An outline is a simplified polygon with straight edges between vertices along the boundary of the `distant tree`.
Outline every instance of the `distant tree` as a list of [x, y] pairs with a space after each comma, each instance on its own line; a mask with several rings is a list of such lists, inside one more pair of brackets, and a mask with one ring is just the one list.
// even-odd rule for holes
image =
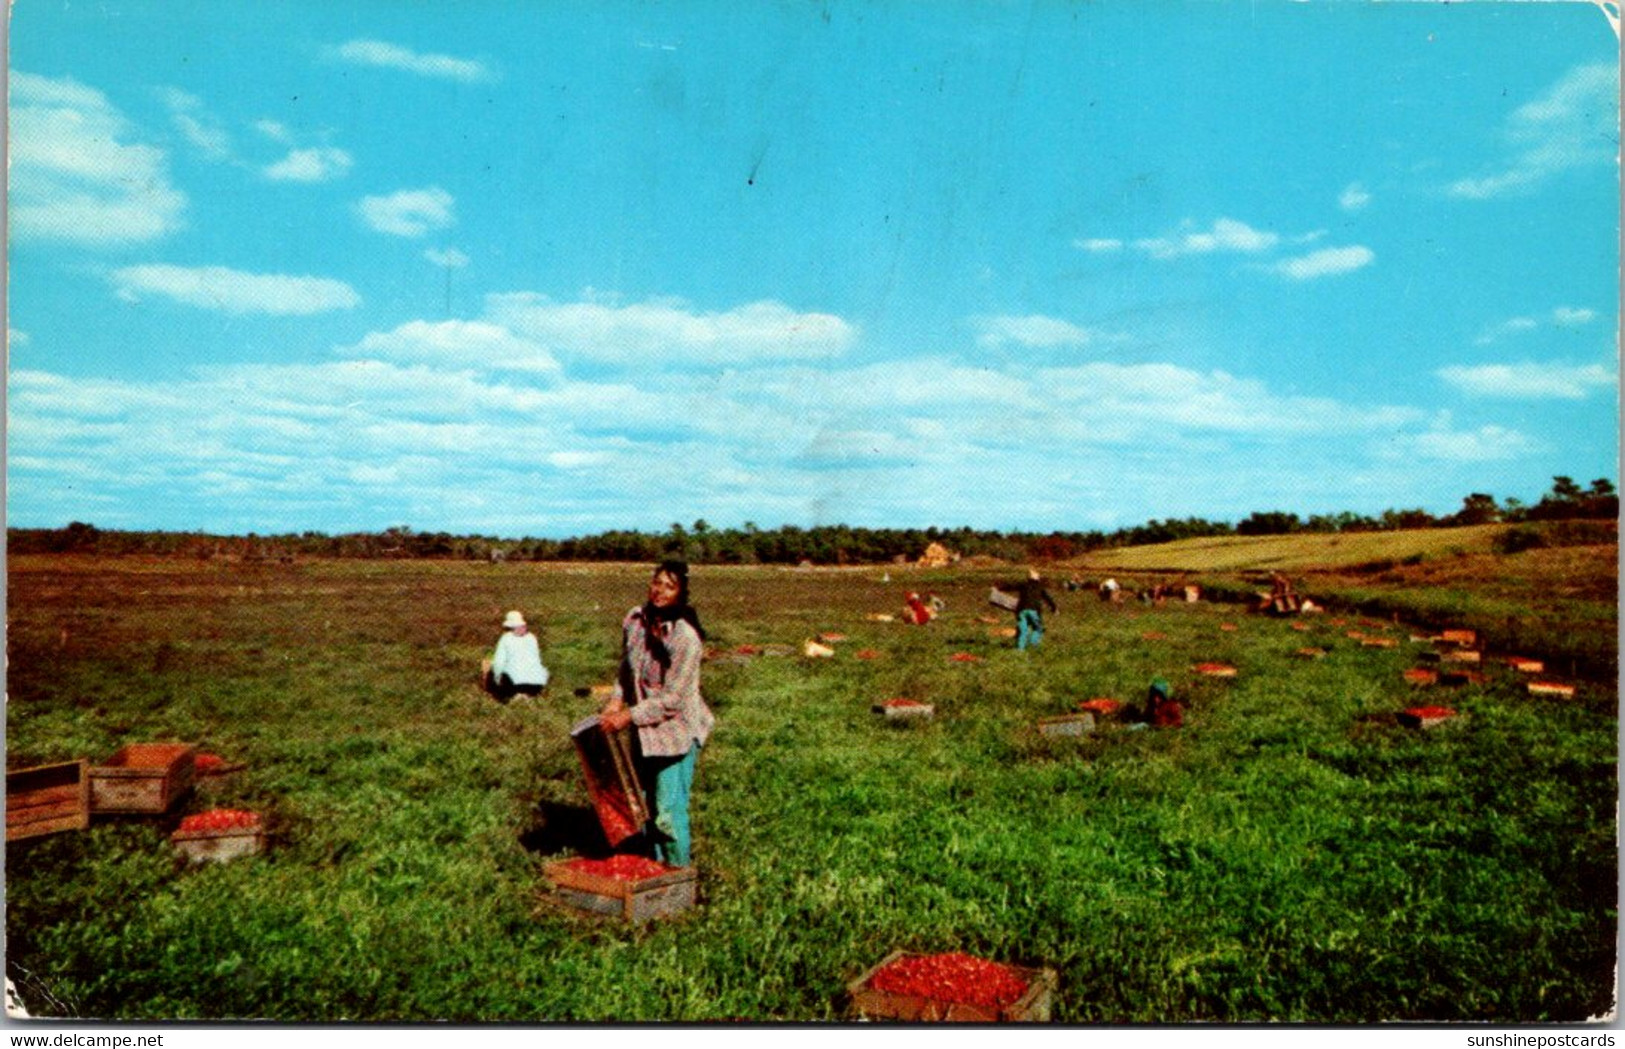
[[673, 522], [668, 532], [663, 551], [664, 555], [687, 559], [689, 556], [688, 534], [680, 522]]
[[1272, 535], [1287, 534], [1300, 530], [1302, 523], [1297, 514], [1283, 511], [1270, 511], [1268, 512], [1255, 512], [1236, 525], [1236, 533], [1240, 535]]
[[1423, 508], [1401, 510], [1391, 509], [1383, 511], [1380, 520], [1382, 528], [1388, 530], [1417, 529], [1433, 527], [1436, 523], [1436, 519]]
[[1452, 519], [1454, 523], [1462, 525], [1472, 525], [1490, 523], [1500, 520], [1501, 512], [1493, 496], [1489, 494], [1474, 492], [1465, 497], [1462, 508]]
[[91, 551], [97, 546], [101, 533], [93, 524], [73, 520], [61, 533], [61, 544], [58, 549], [66, 551]]
[[1074, 557], [1082, 552], [1082, 547], [1075, 541], [1058, 533], [1053, 533], [1046, 536], [1039, 536], [1028, 549], [1032, 558], [1042, 560], [1062, 560]]
[[1601, 518], [1618, 517], [1619, 501], [1612, 482], [1603, 477], [1593, 481], [1589, 490], [1584, 490], [1568, 476], [1555, 476], [1550, 492], [1525, 514], [1527, 520], [1554, 520], [1576, 518]]
[[1569, 502], [1576, 501], [1584, 494], [1577, 483], [1569, 476], [1554, 476], [1550, 496], [1552, 500], [1560, 502]]

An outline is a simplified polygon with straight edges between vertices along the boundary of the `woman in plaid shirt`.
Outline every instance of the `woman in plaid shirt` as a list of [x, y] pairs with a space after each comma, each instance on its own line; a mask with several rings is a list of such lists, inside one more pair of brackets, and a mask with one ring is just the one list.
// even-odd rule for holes
[[647, 786], [654, 827], [670, 840], [655, 843], [655, 858], [672, 865], [687, 866], [690, 862], [689, 797], [699, 751], [709, 737], [715, 719], [700, 693], [700, 671], [704, 634], [697, 614], [689, 603], [687, 564], [669, 560], [658, 567], [650, 580], [647, 602], [630, 610], [623, 620], [623, 654], [613, 697], [600, 714], [600, 727], [609, 732], [635, 725], [642, 758], [640, 775]]

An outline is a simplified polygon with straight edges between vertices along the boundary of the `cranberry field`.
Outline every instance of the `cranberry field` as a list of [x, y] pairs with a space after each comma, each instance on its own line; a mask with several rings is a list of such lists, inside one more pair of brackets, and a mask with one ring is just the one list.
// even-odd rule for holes
[[[894, 951], [968, 956], [1057, 974], [1052, 1020], [1072, 1024], [1212, 1021], [1583, 1020], [1614, 1008], [1617, 909], [1617, 687], [1592, 669], [1618, 657], [1613, 628], [1576, 613], [1546, 629], [1568, 652], [1516, 651], [1508, 587], [1443, 607], [1423, 593], [1407, 606], [1408, 567], [1339, 581], [1323, 614], [1279, 620], [1219, 601], [1108, 604], [1050, 582], [1060, 608], [1040, 649], [1016, 652], [986, 588], [1019, 568], [881, 569], [694, 568], [692, 593], [710, 637], [703, 685], [719, 724], [700, 761], [693, 811], [699, 906], [641, 927], [573, 915], [549, 903], [544, 864], [602, 851], [568, 728], [597, 707], [585, 690], [612, 678], [621, 614], [641, 599], [649, 567], [418, 562], [242, 562], [26, 556], [9, 563], [8, 769], [106, 756], [133, 742], [188, 741], [226, 763], [161, 816], [95, 816], [88, 828], [11, 842], [7, 850], [7, 972], [32, 1015], [143, 1020], [262, 1018], [281, 1021], [820, 1021], [848, 1019], [847, 983]], [[545, 696], [499, 705], [475, 685], [506, 609], [519, 607], [538, 630], [553, 681]], [[185, 864], [167, 839], [185, 817], [218, 808], [261, 815], [265, 851], [221, 864]], [[1185, 706], [1182, 728], [1138, 728], [1106, 716], [1084, 735], [1045, 735], [1036, 725], [1101, 697], [1136, 705], [1159, 676]], [[910, 588], [940, 593], [947, 611], [924, 628], [883, 621]], [[1574, 686], [1574, 696], [1536, 695], [1507, 655], [1545, 660], [1535, 679]], [[1477, 629], [1481, 661], [1457, 665], [1445, 627]], [[886, 718], [874, 708], [898, 697], [932, 705], [933, 717]], [[1454, 715], [1422, 729], [1403, 716], [1412, 707], [1445, 707]], [[834, 656], [807, 659], [802, 643], [827, 633]], [[1245, 593], [1245, 581], [1213, 577], [1210, 594]], [[1203, 662], [1236, 667], [1233, 678], [1198, 674]], [[1612, 579], [1611, 545], [1589, 556]], [[1607, 620], [1612, 598], [1585, 606]]]

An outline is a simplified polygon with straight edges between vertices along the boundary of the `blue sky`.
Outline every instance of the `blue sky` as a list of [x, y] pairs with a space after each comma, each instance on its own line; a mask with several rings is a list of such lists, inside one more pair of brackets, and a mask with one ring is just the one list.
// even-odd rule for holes
[[1557, 474], [1618, 479], [1618, 41], [1602, 11], [1588, 3], [866, 3], [153, 2], [30, 0], [11, 15], [7, 523], [250, 532], [388, 528], [549, 536], [689, 521], [1090, 530], [1193, 515], [1233, 521], [1257, 510], [1454, 510], [1470, 490], [1535, 500]]

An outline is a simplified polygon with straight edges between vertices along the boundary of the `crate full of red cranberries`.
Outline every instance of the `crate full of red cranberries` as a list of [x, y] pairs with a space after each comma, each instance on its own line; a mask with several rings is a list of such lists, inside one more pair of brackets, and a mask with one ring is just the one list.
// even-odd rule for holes
[[192, 862], [222, 862], [262, 852], [265, 844], [264, 820], [257, 812], [232, 809], [215, 809], [190, 815], [182, 819], [178, 828], [170, 837], [178, 852]]
[[961, 953], [915, 954], [898, 950], [847, 985], [853, 1012], [864, 1019], [915, 1022], [1048, 1022], [1057, 980], [1054, 970], [1029, 968], [978, 958]]

